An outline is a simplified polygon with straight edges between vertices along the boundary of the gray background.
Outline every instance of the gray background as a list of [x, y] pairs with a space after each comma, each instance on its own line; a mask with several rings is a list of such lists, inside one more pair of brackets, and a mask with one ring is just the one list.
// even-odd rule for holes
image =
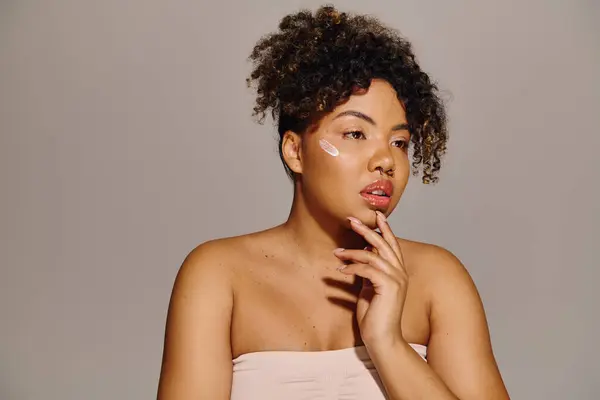
[[[164, 321], [173, 279], [185, 255], [201, 241], [265, 228], [285, 220], [293, 191], [276, 156], [273, 126], [255, 124], [251, 118], [252, 96], [244, 81], [250, 67], [245, 60], [257, 38], [274, 29], [282, 16], [301, 7], [320, 5], [315, 1], [192, 2], [188, 1], [3, 1], [0, 9], [0, 399], [147, 399], [155, 396], [161, 358]], [[479, 287], [487, 311], [498, 362], [513, 399], [596, 399], [600, 396], [598, 299], [600, 215], [600, 184], [598, 163], [600, 112], [600, 7], [596, 1], [381, 1], [370, 4], [356, 0], [336, 3], [341, 9], [373, 13], [411, 38], [423, 67], [438, 80], [449, 101], [451, 143], [439, 186], [428, 187], [413, 178], [399, 207], [391, 219], [397, 234], [447, 247], [464, 261]]]

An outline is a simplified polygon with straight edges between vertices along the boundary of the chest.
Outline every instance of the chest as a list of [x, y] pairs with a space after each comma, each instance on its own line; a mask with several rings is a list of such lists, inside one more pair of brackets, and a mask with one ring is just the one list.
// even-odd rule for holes
[[[260, 351], [278, 350], [291, 351], [318, 351], [354, 347], [362, 344], [355, 316], [356, 302], [361, 286], [360, 280], [341, 274], [334, 270], [329, 273], [312, 273], [308, 271], [286, 269], [276, 265], [265, 265], [250, 268], [239, 274], [234, 290], [234, 302], [231, 331], [231, 339], [233, 356]], [[416, 343], [426, 343], [428, 334], [428, 321], [425, 309], [414, 288], [406, 300], [402, 321], [402, 331], [406, 338]]]

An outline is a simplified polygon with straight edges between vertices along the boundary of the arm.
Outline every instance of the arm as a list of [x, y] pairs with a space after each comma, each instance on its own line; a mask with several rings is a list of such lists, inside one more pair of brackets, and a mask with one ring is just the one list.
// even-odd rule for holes
[[509, 398], [494, 357], [486, 318], [481, 299], [470, 276], [458, 259], [446, 250], [435, 247], [434, 262], [442, 268], [435, 268], [439, 272], [436, 277], [432, 277], [431, 310], [430, 320], [431, 331], [428, 360], [429, 364], [459, 398], [464, 400], [477, 399], [504, 400]]
[[476, 289], [468, 273], [459, 261], [450, 253], [438, 247], [432, 247], [423, 261], [430, 265], [423, 267], [430, 271], [427, 275], [430, 282], [431, 297], [431, 313], [430, 317], [431, 333], [428, 348], [428, 363], [424, 362], [416, 352], [405, 342], [401, 341], [390, 345], [389, 350], [381, 353], [375, 351], [372, 357], [391, 399], [398, 400], [429, 399], [494, 400], [505, 400], [509, 398], [493, 356], [487, 324], [482, 304]]
[[162, 365], [158, 389], [158, 400], [225, 400], [230, 398], [232, 367], [230, 341], [230, 327], [233, 299], [231, 283], [228, 271], [223, 267], [218, 246], [211, 242], [200, 246], [192, 251], [184, 261], [176, 278], [172, 294], [167, 318]]

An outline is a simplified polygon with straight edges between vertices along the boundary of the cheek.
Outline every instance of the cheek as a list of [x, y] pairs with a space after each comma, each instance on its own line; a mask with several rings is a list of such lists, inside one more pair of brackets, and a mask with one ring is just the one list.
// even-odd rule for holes
[[357, 148], [352, 148], [346, 143], [341, 142], [338, 140], [329, 140], [324, 138], [319, 140], [319, 150], [322, 158], [326, 164], [333, 167], [351, 167], [351, 165], [356, 164], [360, 156], [352, 152], [356, 152]]
[[321, 145], [320, 152], [321, 153], [320, 158], [322, 162], [322, 167], [319, 172], [322, 176], [327, 176], [339, 178], [339, 175], [343, 175], [346, 173], [351, 174], [356, 173], [357, 166], [360, 162], [359, 157], [347, 151], [324, 140]]
[[320, 139], [318, 143], [318, 148], [313, 148], [316, 152], [315, 156], [316, 166], [318, 169], [317, 173], [323, 177], [331, 176], [333, 172], [344, 168], [344, 165], [347, 161], [347, 154], [340, 150], [339, 146], [326, 139]]
[[357, 169], [359, 161], [356, 156], [337, 145], [325, 139], [321, 139], [317, 145], [309, 150], [313, 150], [308, 154], [311, 158], [305, 160], [305, 172], [307, 177], [313, 182], [318, 185], [322, 185], [329, 188], [334, 186], [338, 188], [359, 172]]
[[325, 139], [320, 139], [319, 144], [320, 148], [326, 153], [333, 157], [338, 157], [340, 154], [338, 148], [331, 143]]

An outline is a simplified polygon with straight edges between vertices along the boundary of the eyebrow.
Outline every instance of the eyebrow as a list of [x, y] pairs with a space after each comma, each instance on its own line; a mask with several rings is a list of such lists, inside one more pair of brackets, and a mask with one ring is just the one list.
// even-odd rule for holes
[[[353, 116], [362, 119], [372, 125], [377, 126], [375, 122], [372, 118], [365, 114], [361, 112], [353, 110], [348, 110], [340, 113], [334, 117], [334, 120], [340, 118], [344, 116]], [[409, 130], [409, 126], [408, 123], [400, 123], [402, 124], [395, 125], [392, 129], [392, 131]]]

